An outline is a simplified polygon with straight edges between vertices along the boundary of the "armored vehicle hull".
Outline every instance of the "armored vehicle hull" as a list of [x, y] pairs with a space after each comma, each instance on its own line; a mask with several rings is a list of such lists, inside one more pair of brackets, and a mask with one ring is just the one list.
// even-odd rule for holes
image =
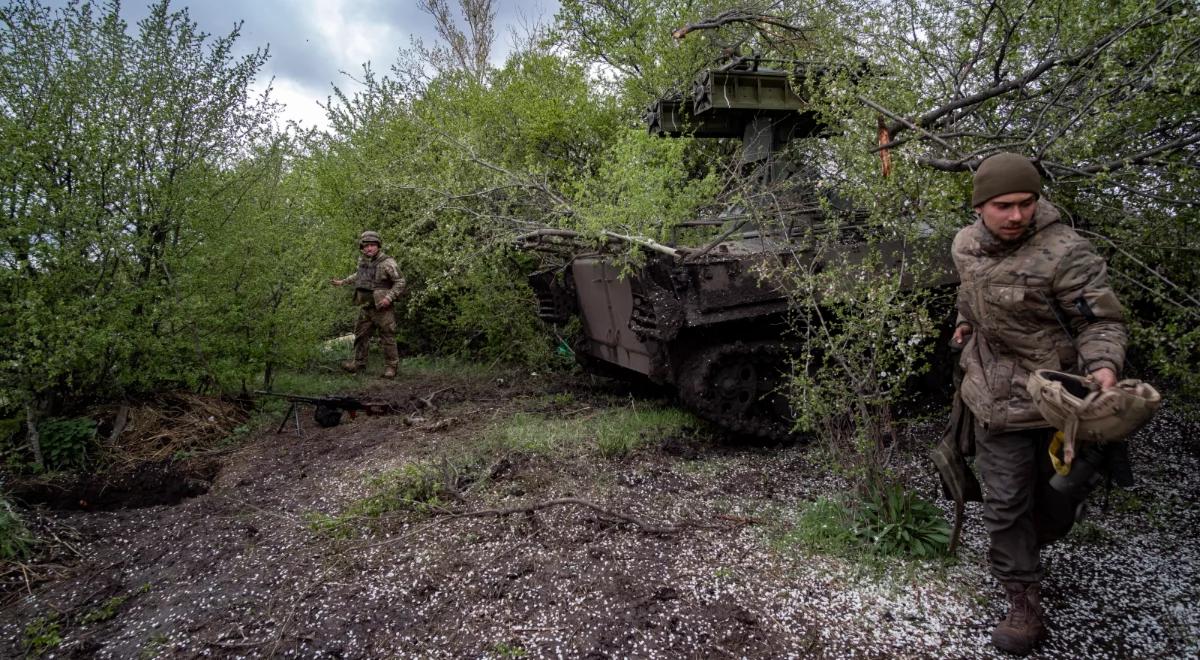
[[[789, 303], [780, 260], [804, 258], [795, 246], [765, 248], [759, 240], [721, 243], [704, 255], [678, 247], [675, 255], [649, 251], [642, 266], [624, 274], [615, 259], [603, 255], [577, 256], [562, 267], [536, 272], [529, 280], [539, 300], [539, 316], [548, 323], [563, 324], [578, 316], [581, 331], [572, 349], [582, 367], [596, 374], [619, 377], [641, 377], [676, 388], [681, 400], [697, 414], [733, 432], [781, 440], [791, 434], [793, 415], [786, 397], [786, 381], [797, 346], [789, 337]], [[858, 248], [839, 254], [839, 260], [853, 259], [866, 249]], [[903, 246], [895, 244], [889, 252], [895, 262], [903, 258]], [[531, 248], [542, 239], [533, 235], [524, 237], [524, 247]], [[939, 283], [954, 282], [949, 271]]]
[[[741, 207], [695, 224], [721, 226], [720, 234], [700, 247], [667, 246], [648, 239], [603, 232], [599, 247], [595, 238], [556, 228], [537, 231], [518, 237], [519, 247], [558, 255], [555, 265], [529, 278], [539, 301], [539, 315], [548, 322], [563, 324], [577, 316], [582, 330], [574, 348], [577, 359], [587, 370], [603, 375], [643, 377], [676, 388], [682, 401], [699, 415], [737, 433], [780, 439], [792, 434], [793, 418], [785, 391], [795, 346], [788, 338], [789, 306], [787, 265], [799, 265], [812, 272], [833, 264], [856, 263], [869, 253], [864, 240], [849, 238], [818, 254], [805, 246], [824, 218], [814, 184], [776, 155], [792, 139], [816, 136], [822, 129], [793, 86], [800, 77], [797, 72], [760, 69], [758, 61], [739, 59], [697, 77], [690, 96], [678, 95], [660, 100], [645, 116], [651, 133], [659, 135], [742, 139], [739, 167], [751, 185], [769, 189], [770, 211], [754, 210], [754, 195], [742, 198]], [[912, 252], [901, 242], [875, 243], [884, 269], [893, 269]], [[616, 256], [633, 248], [641, 251], [637, 267]], [[955, 281], [947, 262], [942, 283]]]

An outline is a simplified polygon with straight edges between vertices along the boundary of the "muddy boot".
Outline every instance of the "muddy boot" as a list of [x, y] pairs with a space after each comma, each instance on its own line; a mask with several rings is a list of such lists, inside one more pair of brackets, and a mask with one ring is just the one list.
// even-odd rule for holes
[[1004, 586], [1009, 603], [1009, 611], [1005, 619], [998, 624], [992, 633], [992, 642], [995, 647], [1003, 651], [1022, 656], [1030, 653], [1036, 645], [1046, 638], [1047, 632], [1044, 623], [1044, 616], [1040, 601], [1040, 583], [1005, 583]]
[[341, 368], [348, 373], [356, 373], [363, 367], [352, 360], [341, 363]]
[[392, 365], [387, 365], [381, 376], [386, 379], [391, 379], [396, 377], [397, 373], [397, 368]]

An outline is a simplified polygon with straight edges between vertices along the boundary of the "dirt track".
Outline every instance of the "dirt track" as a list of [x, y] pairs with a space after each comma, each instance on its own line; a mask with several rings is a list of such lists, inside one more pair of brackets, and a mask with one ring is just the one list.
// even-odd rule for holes
[[[429, 517], [401, 511], [356, 521], [334, 534], [314, 527], [314, 514], [338, 515], [368, 493], [370, 477], [415, 461], [459, 458], [472, 452], [491, 425], [521, 411], [554, 416], [587, 415], [607, 407], [638, 405], [618, 386], [571, 379], [507, 378], [500, 382], [426, 377], [370, 382], [368, 393], [389, 400], [406, 414], [361, 418], [330, 430], [307, 426], [304, 438], [265, 430], [209, 467], [210, 490], [175, 504], [104, 511], [53, 510], [46, 514], [85, 559], [66, 562], [53, 579], [10, 601], [0, 613], [0, 656], [20, 656], [37, 625], [57, 626], [56, 657], [296, 656], [301, 657], [992, 657], [985, 639], [1001, 608], [984, 567], [985, 539], [974, 508], [958, 563], [887, 563], [883, 573], [781, 547], [775, 541], [789, 528], [797, 503], [835, 490], [840, 484], [801, 446], [763, 447], [707, 436], [647, 437], [645, 446], [626, 458], [606, 459], [589, 447], [508, 456], [461, 474], [463, 488], [443, 508], [460, 512], [561, 502], [527, 514]], [[1042, 657], [1188, 657], [1200, 652], [1199, 572], [1200, 511], [1198, 429], [1167, 411], [1140, 435], [1134, 451], [1141, 484], [1103, 516], [1051, 552], [1046, 594], [1055, 637], [1041, 652]], [[937, 431], [927, 424], [906, 432], [897, 467], [912, 474], [922, 494], [935, 492], [920, 455]], [[434, 410], [418, 402], [437, 390]]]

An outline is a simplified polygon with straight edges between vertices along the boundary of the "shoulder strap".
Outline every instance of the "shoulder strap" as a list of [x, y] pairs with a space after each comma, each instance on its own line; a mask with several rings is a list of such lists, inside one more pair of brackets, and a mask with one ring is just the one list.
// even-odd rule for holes
[[[1052, 312], [1058, 322], [1073, 344], [1075, 340], [1075, 336], [1066, 321], [1063, 312], [1056, 303], [1047, 298], [1042, 290], [1038, 290], [1038, 293], [1046, 303]], [[1083, 301], [1085, 305], [1087, 301]], [[1090, 313], [1090, 308], [1087, 309]]]

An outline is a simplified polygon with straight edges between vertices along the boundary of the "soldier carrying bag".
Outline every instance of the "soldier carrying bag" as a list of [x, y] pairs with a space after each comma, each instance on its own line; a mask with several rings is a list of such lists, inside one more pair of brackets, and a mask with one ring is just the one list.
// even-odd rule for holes
[[[962, 369], [956, 359], [954, 370], [955, 393], [949, 422], [938, 445], [931, 452], [930, 457], [938, 472], [945, 497], [955, 502], [955, 520], [947, 552], [955, 554], [960, 538], [965, 512], [965, 501], [983, 501], [980, 482], [966, 461], [966, 456], [974, 456], [974, 437], [975, 421], [973, 413], [962, 401], [959, 389], [962, 379]], [[950, 349], [953, 354], [960, 354], [963, 346], [951, 340]]]

